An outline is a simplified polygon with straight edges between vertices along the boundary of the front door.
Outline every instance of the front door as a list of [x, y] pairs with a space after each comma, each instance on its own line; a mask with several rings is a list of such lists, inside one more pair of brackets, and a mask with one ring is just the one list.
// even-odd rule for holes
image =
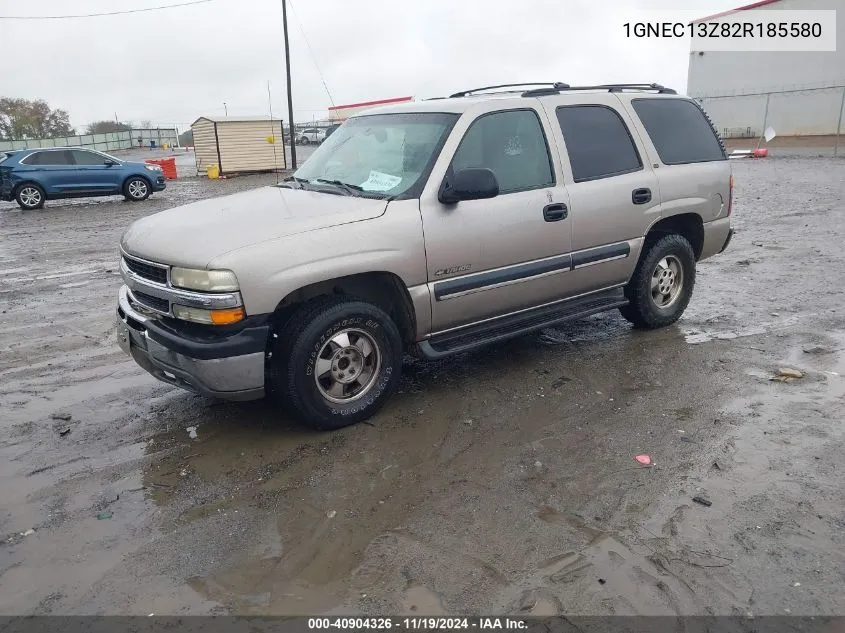
[[77, 192], [93, 192], [118, 191], [120, 187], [120, 169], [116, 166], [106, 164], [106, 157], [96, 152], [75, 149], [71, 151], [76, 167], [76, 178], [72, 189]]
[[[475, 114], [465, 113], [447, 142], [420, 201], [426, 249], [429, 286], [432, 300], [432, 330], [438, 332], [549, 302], [567, 295], [566, 279], [570, 266], [571, 222], [569, 216], [567, 190], [562, 184], [558, 159], [549, 152], [545, 114], [519, 101], [519, 109], [502, 110], [502, 101], [480, 105], [480, 109], [500, 109]], [[439, 184], [457, 169], [487, 167], [497, 176], [500, 194], [492, 199], [465, 201], [450, 205], [438, 201]]]

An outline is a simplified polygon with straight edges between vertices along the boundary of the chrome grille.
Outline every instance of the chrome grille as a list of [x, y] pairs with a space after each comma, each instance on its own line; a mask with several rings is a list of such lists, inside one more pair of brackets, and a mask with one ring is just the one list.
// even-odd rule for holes
[[157, 297], [138, 291], [133, 291], [132, 294], [137, 302], [141, 305], [163, 313], [169, 313], [170, 309], [170, 304], [168, 300]]
[[130, 257], [124, 256], [124, 261], [127, 268], [138, 276], [155, 283], [166, 284], [168, 271], [167, 267], [144, 262]]

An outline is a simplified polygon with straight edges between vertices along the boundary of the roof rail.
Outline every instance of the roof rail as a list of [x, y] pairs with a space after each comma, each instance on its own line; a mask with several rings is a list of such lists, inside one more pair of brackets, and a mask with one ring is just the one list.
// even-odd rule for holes
[[589, 90], [606, 90], [610, 92], [621, 92], [627, 90], [654, 91], [660, 94], [676, 94], [678, 93], [674, 90], [655, 83], [647, 84], [605, 84], [586, 86], [571, 86], [534, 89], [526, 91], [521, 95], [524, 97], [534, 97], [555, 94], [566, 91]]
[[543, 86], [552, 87], [546, 89], [559, 90], [569, 89], [569, 85], [561, 82], [524, 82], [520, 83], [495, 85], [466, 90], [452, 94], [448, 98], [455, 98], [464, 97], [477, 92], [505, 88], [515, 88], [531, 86]]

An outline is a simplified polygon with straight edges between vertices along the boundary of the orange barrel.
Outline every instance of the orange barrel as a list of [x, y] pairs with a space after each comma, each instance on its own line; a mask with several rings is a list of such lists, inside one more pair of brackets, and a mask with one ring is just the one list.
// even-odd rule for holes
[[167, 179], [177, 179], [177, 172], [175, 158], [161, 159], [159, 163], [162, 167], [164, 174]]
[[177, 179], [177, 172], [175, 162], [175, 158], [170, 158], [168, 159], [149, 159], [145, 160], [146, 163], [158, 165], [162, 168], [163, 174], [167, 179]]

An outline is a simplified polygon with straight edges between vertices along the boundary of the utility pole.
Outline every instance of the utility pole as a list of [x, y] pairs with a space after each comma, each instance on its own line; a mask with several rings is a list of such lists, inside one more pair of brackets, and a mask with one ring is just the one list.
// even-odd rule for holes
[[223, 102], [224, 107], [224, 111], [226, 118], [228, 115], [227, 105], [226, 102]]
[[294, 123], [293, 107], [291, 85], [290, 57], [288, 31], [286, 6], [287, 0], [282, 0], [283, 28], [285, 47], [286, 77], [287, 85], [288, 110], [290, 134], [289, 136], [291, 149], [292, 167], [295, 171], [297, 167], [296, 149]]

